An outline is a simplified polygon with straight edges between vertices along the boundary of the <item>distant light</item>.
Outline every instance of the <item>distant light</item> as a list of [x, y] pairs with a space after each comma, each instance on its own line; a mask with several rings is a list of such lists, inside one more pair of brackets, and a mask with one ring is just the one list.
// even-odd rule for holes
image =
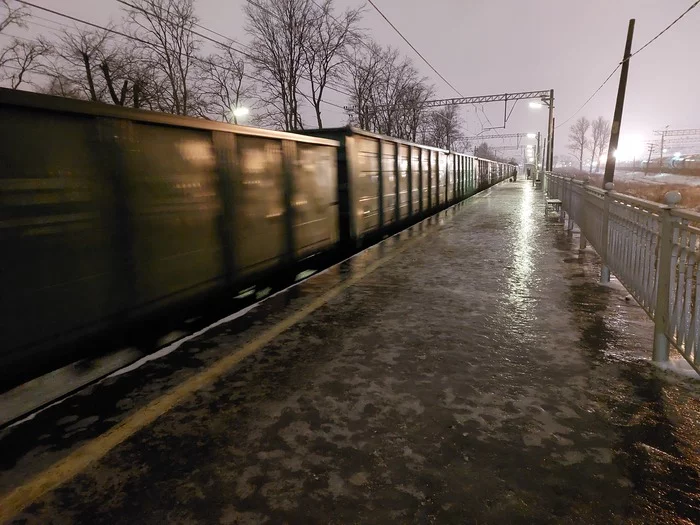
[[674, 155], [675, 158], [680, 158], [682, 154], [681, 152], [676, 152]]
[[663, 151], [663, 153], [667, 153], [668, 151], [669, 150], [664, 148]]
[[542, 107], [542, 103], [538, 102], [530, 102], [529, 105], [530, 108], [535, 109], [539, 109]]
[[246, 107], [239, 107], [234, 109], [232, 113], [236, 117], [240, 117], [247, 116], [249, 113], [249, 109]]
[[[535, 133], [527, 133], [527, 138], [532, 139], [536, 138], [537, 136], [537, 134]], [[530, 146], [529, 146], [527, 147], [532, 147]]]

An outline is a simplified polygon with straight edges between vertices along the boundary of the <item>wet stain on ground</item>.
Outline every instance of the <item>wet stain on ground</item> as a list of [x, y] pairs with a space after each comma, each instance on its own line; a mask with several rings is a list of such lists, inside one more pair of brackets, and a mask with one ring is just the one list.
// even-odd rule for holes
[[[696, 382], [680, 380], [653, 368], [647, 361], [651, 346], [650, 324], [639, 307], [626, 303], [624, 290], [598, 286], [595, 254], [574, 255], [573, 238], [557, 221], [545, 220], [541, 194], [523, 183], [504, 184], [465, 205], [460, 213], [436, 224], [422, 240], [333, 299], [227, 373], [123, 443], [56, 490], [42, 497], [16, 518], [18, 523], [688, 523], [700, 522], [698, 472], [700, 388]], [[0, 437], [0, 447], [18, 454], [4, 459], [0, 487], [7, 489], [182, 380], [226, 354], [344, 278], [345, 271], [337, 269], [311, 280], [298, 296], [269, 302], [239, 325], [224, 325], [190, 342], [166, 358], [100, 385]]]

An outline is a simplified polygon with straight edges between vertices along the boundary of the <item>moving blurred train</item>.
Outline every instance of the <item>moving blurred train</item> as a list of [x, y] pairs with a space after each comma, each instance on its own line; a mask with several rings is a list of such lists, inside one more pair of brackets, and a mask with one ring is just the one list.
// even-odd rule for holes
[[515, 167], [348, 128], [311, 131], [305, 135], [277, 132], [4, 89], [0, 91], [0, 363], [5, 371], [18, 369], [62, 351], [90, 335], [139, 323], [174, 306], [234, 290], [316, 255], [334, 249], [357, 250], [369, 238], [389, 234], [511, 176]]

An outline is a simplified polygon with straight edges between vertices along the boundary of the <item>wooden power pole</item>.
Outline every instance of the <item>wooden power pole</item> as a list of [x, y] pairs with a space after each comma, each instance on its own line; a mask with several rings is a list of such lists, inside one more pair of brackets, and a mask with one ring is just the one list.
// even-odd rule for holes
[[608, 183], [613, 181], [616, 162], [615, 154], [617, 150], [624, 104], [626, 89], [633, 36], [635, 23], [635, 19], [630, 19], [629, 23], [620, 79], [613, 121], [603, 182], [603, 188]]

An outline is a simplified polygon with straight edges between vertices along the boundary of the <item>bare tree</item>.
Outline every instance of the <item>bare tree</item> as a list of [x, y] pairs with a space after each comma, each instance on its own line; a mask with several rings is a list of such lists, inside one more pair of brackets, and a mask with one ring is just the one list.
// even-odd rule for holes
[[451, 150], [455, 149], [455, 144], [464, 137], [463, 135], [458, 106], [450, 105], [428, 113], [428, 128], [429, 132], [427, 137], [428, 141], [427, 144], [437, 147]]
[[583, 161], [584, 153], [589, 146], [589, 141], [587, 134], [591, 124], [589, 120], [585, 117], [581, 117], [570, 127], [569, 138], [569, 143], [568, 147], [575, 155], [579, 162], [579, 170], [583, 171]]
[[321, 4], [314, 3], [312, 7], [313, 19], [310, 33], [302, 48], [304, 55], [304, 72], [310, 86], [310, 96], [305, 97], [311, 102], [314, 109], [318, 128], [323, 128], [321, 106], [325, 89], [329, 81], [338, 78], [338, 74], [345, 62], [347, 48], [357, 37], [357, 25], [361, 16], [361, 9], [348, 9], [337, 18], [333, 13], [333, 0], [323, 0]]
[[475, 148], [474, 153], [475, 156], [480, 158], [492, 160], [498, 160], [498, 156], [495, 150], [492, 149], [486, 142], [482, 142], [480, 145]]
[[50, 79], [48, 84], [39, 88], [39, 92], [51, 95], [69, 98], [84, 98], [83, 92], [73, 83], [64, 77], [60, 76], [52, 76]]
[[417, 76], [417, 71], [414, 69], [415, 74], [407, 85], [404, 86], [400, 98], [401, 110], [397, 116], [396, 123], [394, 129], [397, 137], [415, 142], [418, 127], [425, 118], [426, 111], [424, 106], [426, 101], [434, 94], [433, 87], [427, 84], [426, 79]]
[[131, 0], [130, 5], [126, 10], [128, 23], [132, 32], [140, 41], [138, 56], [140, 67], [150, 69], [153, 89], [153, 95], [158, 97], [151, 102], [160, 110], [181, 115], [193, 115], [201, 112], [201, 101], [195, 71], [196, 53], [200, 44], [193, 31], [198, 19], [194, 11], [194, 0]]
[[53, 46], [50, 63], [44, 67], [44, 72], [53, 78], [45, 90], [52, 94], [123, 106], [146, 107], [153, 109], [163, 109], [156, 103], [163, 90], [158, 84], [159, 78], [154, 72], [149, 61], [143, 58], [142, 49], [114, 36], [109, 30], [95, 30], [88, 28], [76, 28], [62, 33]]
[[457, 138], [454, 142], [453, 147], [455, 151], [462, 153], [470, 153], [471, 147], [471, 143], [466, 136], [462, 135], [461, 137]]
[[68, 91], [79, 94], [79, 98], [95, 101], [103, 101], [107, 90], [99, 75], [99, 65], [106, 52], [106, 45], [109, 33], [105, 31], [86, 28], [76, 28], [72, 30], [64, 30], [54, 47], [54, 56], [48, 70], [52, 77], [60, 79], [58, 84], [62, 86], [73, 86]]
[[362, 47], [355, 46], [344, 68], [344, 72], [348, 80], [347, 85], [351, 93], [351, 100], [355, 106], [355, 122], [361, 129], [372, 130], [376, 110], [374, 106], [374, 97], [376, 86], [382, 73], [383, 51], [378, 44], [371, 42]]
[[305, 68], [306, 55], [305, 50], [309, 47], [315, 25], [314, 4], [311, 0], [248, 0], [244, 8], [247, 19], [246, 30], [251, 37], [252, 59], [259, 77], [262, 103], [268, 112], [263, 116], [272, 124], [288, 131], [299, 130], [304, 128], [301, 112], [300, 87]]
[[50, 54], [51, 50], [51, 45], [41, 37], [35, 40], [25, 40], [13, 39], [9, 46], [3, 50], [0, 56], [0, 82], [8, 82], [11, 89], [19, 89], [23, 83], [34, 85], [33, 74], [40, 73], [44, 70], [42, 59]]
[[12, 0], [0, 0], [0, 33], [10, 26], [15, 25], [20, 27], [24, 27], [26, 18], [29, 14], [28, 10], [24, 6], [17, 3]]
[[412, 62], [390, 47], [382, 48], [374, 44], [367, 44], [367, 51], [355, 51], [349, 61], [347, 69], [348, 87], [352, 93], [351, 100], [355, 107], [355, 122], [365, 129], [408, 140], [416, 140], [419, 129], [427, 132], [424, 121], [426, 100], [432, 96], [433, 90], [424, 77], [419, 76], [418, 72]]
[[[22, 56], [26, 54], [22, 41], [14, 37], [8, 45], [0, 49], [0, 81], [5, 82], [10, 80], [11, 85], [16, 83], [13, 79], [17, 73], [18, 63], [23, 63]], [[0, 34], [10, 26], [26, 27], [25, 21], [29, 14], [28, 10], [21, 5], [11, 0], [0, 0]], [[19, 75], [24, 76], [24, 72], [22, 70]]]
[[592, 122], [591, 160], [589, 172], [593, 170], [594, 161], [596, 164], [596, 170], [599, 168], [600, 158], [607, 149], [611, 131], [611, 125], [609, 121], [600, 116]]
[[234, 110], [242, 106], [243, 102], [254, 95], [254, 86], [245, 80], [245, 61], [229, 46], [220, 46], [218, 52], [207, 57], [200, 65], [201, 71], [203, 104], [202, 108], [204, 115], [227, 122], [238, 124], [238, 119]]

